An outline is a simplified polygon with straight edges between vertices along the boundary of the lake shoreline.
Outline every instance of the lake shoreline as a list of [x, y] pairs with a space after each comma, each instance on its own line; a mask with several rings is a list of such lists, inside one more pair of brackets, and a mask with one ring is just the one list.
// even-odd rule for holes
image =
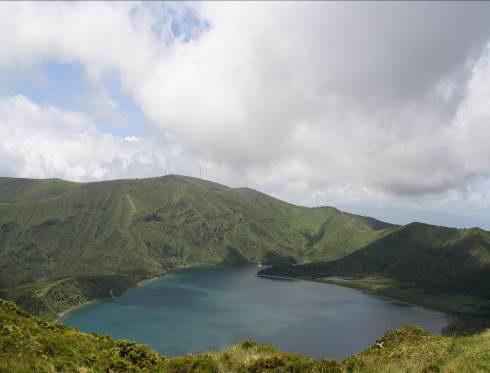
[[351, 289], [356, 290], [362, 293], [377, 297], [384, 300], [390, 301], [412, 306], [416, 306], [425, 308], [429, 310], [445, 313], [450, 317], [450, 311], [434, 308], [422, 303], [412, 302], [408, 300], [391, 296], [384, 295], [380, 293], [374, 291], [370, 291], [369, 288], [365, 287], [356, 286], [352, 284], [349, 284], [350, 279], [348, 280], [326, 280], [322, 278], [318, 278], [290, 277], [286, 276], [266, 275], [261, 275], [257, 274], [258, 277], [281, 280], [290, 281], [307, 281], [324, 284], [327, 284], [345, 287]]
[[[62, 311], [57, 314], [56, 318], [50, 320], [57, 324], [62, 324], [63, 320], [65, 320], [69, 314], [75, 311], [84, 307], [103, 302], [111, 299], [115, 299], [119, 298], [124, 295], [128, 292], [138, 288], [143, 287], [161, 278], [169, 276], [176, 271], [194, 268], [204, 268], [207, 266], [203, 264], [198, 264], [194, 265], [184, 265], [168, 270], [164, 273], [154, 276], [143, 279], [139, 281], [133, 286], [129, 287], [118, 296], [113, 296], [111, 292], [111, 296], [99, 299], [92, 299], [80, 304], [72, 306]], [[209, 266], [213, 268], [219, 268], [219, 266]]]
[[262, 275], [257, 273], [257, 277], [272, 279], [290, 281], [295, 281], [304, 280], [301, 278], [296, 278], [284, 276], [268, 275]]
[[62, 312], [58, 313], [57, 318], [52, 321], [56, 324], [60, 324], [63, 325], [63, 322], [69, 314], [77, 310], [91, 305], [94, 304], [102, 302], [107, 299], [111, 299], [109, 298], [103, 298], [105, 299], [92, 300], [70, 307]]
[[[65, 318], [66, 319], [69, 314], [81, 308], [94, 304], [103, 302], [110, 299], [115, 299], [119, 298], [128, 292], [135, 289], [146, 286], [146, 285], [155, 281], [161, 278], [169, 276], [176, 271], [197, 268], [217, 268], [230, 267], [228, 266], [216, 265], [212, 265], [200, 263], [198, 263], [191, 265], [184, 265], [168, 270], [164, 273], [160, 275], [145, 278], [137, 282], [135, 285], [128, 288], [122, 293], [118, 297], [112, 296], [99, 299], [93, 299], [77, 305], [72, 306], [62, 311], [57, 314], [56, 318], [51, 319], [54, 323], [61, 324]], [[250, 263], [251, 266], [254, 263]]]
[[295, 277], [257, 274], [257, 276], [266, 278], [282, 280], [302, 280], [345, 287], [356, 290], [368, 295], [375, 296], [390, 301], [424, 308], [428, 310], [444, 313], [448, 319], [448, 324], [442, 331], [442, 335], [460, 335], [469, 334], [487, 329], [489, 324], [488, 315], [477, 312], [482, 307], [490, 307], [490, 301], [479, 298], [457, 294], [431, 293], [425, 293], [425, 290], [420, 288], [412, 288], [408, 289], [404, 288], [403, 284], [391, 284], [391, 287], [378, 287], [375, 281], [370, 282], [365, 279], [385, 281], [389, 279], [378, 277], [351, 277], [344, 279], [333, 279], [323, 278]]
[[[146, 279], [143, 280], [137, 283], [135, 287], [136, 288], [142, 287], [160, 278], [167, 276], [168, 275], [163, 275], [161, 276], [156, 276]], [[130, 290], [132, 289], [128, 289], [128, 291]]]
[[[122, 293], [118, 297], [112, 296], [99, 299], [95, 299], [87, 300], [86, 302], [71, 306], [64, 310], [58, 313], [56, 317], [51, 319], [54, 323], [62, 324], [63, 320], [71, 313], [83, 307], [102, 302], [111, 299], [115, 299], [119, 298], [128, 292], [135, 289], [142, 287], [159, 279], [168, 276], [177, 271], [182, 270], [197, 268], [225, 268], [231, 266], [223, 265], [212, 265], [200, 263], [197, 263], [192, 265], [184, 265], [173, 268], [168, 270], [163, 274], [145, 278], [137, 282], [135, 285], [128, 288]], [[268, 277], [273, 278], [280, 279], [281, 276], [261, 276], [259, 277]], [[283, 280], [299, 280], [297, 279], [284, 277]], [[253, 265], [256, 263], [250, 263], [247, 265]]]
[[91, 305], [103, 302], [111, 299], [115, 299], [119, 298], [125, 294], [130, 291], [144, 286], [161, 278], [169, 275], [171, 271], [167, 272], [167, 273], [157, 276], [146, 278], [136, 283], [135, 285], [128, 288], [118, 296], [114, 296], [111, 291], [111, 296], [99, 299], [93, 299], [70, 307], [58, 313], [56, 318], [51, 321], [57, 324], [63, 324], [63, 321], [68, 317], [70, 313]]

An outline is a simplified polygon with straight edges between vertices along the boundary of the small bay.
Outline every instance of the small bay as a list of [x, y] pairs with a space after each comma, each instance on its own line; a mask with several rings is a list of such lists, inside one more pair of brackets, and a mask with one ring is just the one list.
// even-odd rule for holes
[[247, 339], [271, 344], [282, 350], [302, 353], [308, 356], [341, 359], [365, 349], [388, 330], [408, 323], [418, 325], [435, 334], [439, 334], [448, 323], [447, 316], [437, 311], [380, 298], [341, 286], [304, 281], [291, 281], [256, 277], [256, 266], [241, 266], [228, 268], [201, 268], [181, 270], [147, 283], [143, 286], [130, 291], [121, 297], [90, 305], [71, 312], [62, 320], [65, 325], [76, 327], [83, 331], [109, 335], [115, 338], [124, 338], [147, 344], [163, 354], [172, 356], [224, 348]]

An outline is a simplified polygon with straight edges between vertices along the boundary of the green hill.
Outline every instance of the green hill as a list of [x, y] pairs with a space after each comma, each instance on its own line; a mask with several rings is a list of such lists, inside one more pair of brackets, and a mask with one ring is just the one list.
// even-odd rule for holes
[[335, 261], [300, 265], [287, 268], [270, 268], [260, 272], [264, 274], [292, 274], [300, 276], [323, 277], [331, 275], [378, 275], [391, 277], [399, 280], [412, 282], [423, 287], [445, 291], [465, 292], [469, 294], [490, 299], [490, 233], [477, 228], [469, 229], [458, 229], [441, 227], [418, 223], [413, 223], [396, 229], [365, 247], [343, 258]]
[[56, 179], [40, 180], [0, 178], [0, 295], [15, 300], [28, 309], [51, 317], [71, 305], [99, 296], [120, 293], [125, 286], [132, 286], [142, 279], [165, 273], [168, 269], [190, 265], [228, 264], [263, 261], [269, 264], [339, 259], [391, 231], [395, 226], [372, 219], [344, 213], [330, 207], [310, 208], [295, 206], [247, 188], [232, 188], [195, 178], [171, 175], [158, 178], [108, 181], [89, 183], [73, 183]]
[[252, 373], [273, 372], [315, 373], [340, 372], [482, 372], [490, 370], [490, 331], [468, 337], [436, 337], [416, 327], [407, 326], [387, 332], [381, 340], [383, 347], [381, 348], [374, 344], [363, 352], [340, 362], [307, 358], [299, 354], [281, 352], [270, 346], [248, 341], [221, 351], [203, 353], [198, 355], [189, 355], [173, 358], [166, 357], [141, 344], [125, 340], [114, 340], [109, 337], [85, 333], [38, 318], [17, 307], [13, 303], [0, 300], [0, 372], [144, 372], [188, 373], [192, 372], [211, 373], [248, 372]]

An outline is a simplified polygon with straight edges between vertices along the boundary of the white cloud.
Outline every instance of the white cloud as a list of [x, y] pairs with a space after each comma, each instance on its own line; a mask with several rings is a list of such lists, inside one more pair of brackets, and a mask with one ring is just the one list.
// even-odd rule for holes
[[0, 98], [0, 159], [7, 161], [0, 163], [0, 174], [24, 177], [46, 178], [55, 177], [82, 181], [133, 176], [151, 176], [163, 174], [165, 168], [178, 167], [179, 149], [163, 140], [154, 142], [150, 140], [141, 142], [134, 136], [123, 138], [100, 132], [90, 118], [81, 113], [66, 111], [54, 107], [39, 105], [22, 96]]
[[103, 123], [108, 124], [116, 128], [123, 128], [129, 126], [128, 116], [124, 111], [119, 102], [112, 98], [106, 88], [99, 85], [99, 87], [95, 87], [89, 92], [78, 99], [80, 106]]
[[[27, 66], [45, 61], [75, 61], [82, 64], [95, 85], [100, 84], [105, 73], [118, 74], [123, 89], [134, 99], [160, 138], [120, 138], [99, 132], [93, 122], [82, 114], [66, 113], [18, 98], [6, 100], [19, 118], [32, 105], [43, 119], [36, 127], [26, 119], [19, 137], [6, 132], [1, 149], [11, 149], [21, 143], [21, 152], [3, 150], [2, 155], [18, 159], [10, 173], [31, 176], [47, 175], [83, 179], [150, 174], [166, 167], [195, 174], [196, 165], [204, 165], [208, 176], [231, 185], [249, 185], [296, 202], [314, 204], [372, 200], [447, 201], [455, 194], [466, 201], [485, 198], [480, 180], [490, 178], [489, 75], [488, 50], [490, 6], [486, 4], [440, 3], [239, 3], [156, 4], [90, 3], [0, 4], [0, 42], [5, 52], [0, 55], [0, 67]], [[172, 22], [184, 22], [186, 11], [202, 21], [183, 25], [190, 38], [172, 36]], [[102, 98], [94, 100], [112, 113], [119, 110], [102, 89]], [[164, 137], [168, 148], [159, 151], [154, 143]], [[49, 172], [43, 170], [43, 162], [50, 165]], [[131, 167], [138, 162], [147, 166], [140, 168]], [[47, 150], [62, 149], [53, 156]], [[38, 144], [31, 151], [29, 142]], [[52, 129], [56, 122], [59, 134]]]
[[128, 142], [133, 143], [140, 141], [139, 140], [139, 138], [135, 136], [127, 136], [123, 138]]

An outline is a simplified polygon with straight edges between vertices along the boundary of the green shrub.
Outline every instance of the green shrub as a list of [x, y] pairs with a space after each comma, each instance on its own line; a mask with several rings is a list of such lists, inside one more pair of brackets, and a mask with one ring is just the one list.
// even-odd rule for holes
[[219, 373], [218, 363], [208, 355], [202, 355], [192, 356], [188, 355], [186, 356], [177, 357], [173, 359], [168, 361], [165, 366], [166, 370], [170, 373]]
[[115, 354], [116, 354], [122, 358], [127, 360], [132, 364], [142, 369], [145, 368], [149, 368], [157, 364], [160, 360], [159, 355], [147, 346], [130, 341], [126, 340], [118, 340], [114, 349]]
[[276, 368], [281, 367], [285, 365], [284, 361], [280, 358], [276, 356], [271, 356], [273, 357], [269, 357], [261, 358], [257, 360], [249, 367], [249, 371], [252, 373], [258, 373], [266, 371], [272, 371], [272, 370], [276, 371]]

